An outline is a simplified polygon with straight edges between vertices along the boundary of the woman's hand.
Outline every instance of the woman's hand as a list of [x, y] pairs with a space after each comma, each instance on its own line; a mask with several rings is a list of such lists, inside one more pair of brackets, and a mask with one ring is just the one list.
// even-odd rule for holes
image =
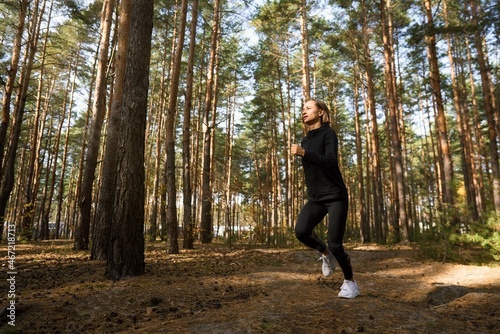
[[298, 156], [304, 157], [305, 151], [302, 147], [297, 144], [292, 144], [291, 149], [291, 154]]

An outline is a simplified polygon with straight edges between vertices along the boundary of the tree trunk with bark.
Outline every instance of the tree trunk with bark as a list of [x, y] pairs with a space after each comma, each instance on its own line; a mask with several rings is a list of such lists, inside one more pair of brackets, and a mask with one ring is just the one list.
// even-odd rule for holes
[[301, 34], [302, 66], [302, 81], [303, 95], [304, 103], [311, 99], [310, 76], [309, 53], [309, 36], [307, 22], [307, 0], [301, 0], [300, 10], [301, 20]]
[[101, 140], [102, 125], [105, 117], [106, 109], [106, 80], [108, 60], [109, 39], [112, 20], [112, 15], [114, 7], [114, 0], [108, 0], [103, 2], [103, 7], [101, 15], [101, 35], [98, 65], [94, 95], [93, 114], [87, 150], [86, 152], [84, 169], [79, 201], [80, 215], [80, 219], [75, 231], [75, 237], [74, 248], [77, 250], [86, 250], [90, 241], [90, 232], [92, 203], [93, 199], [92, 194], [97, 163]]
[[[13, 46], [10, 67], [7, 71], [7, 77], [2, 99], [2, 111], [0, 127], [0, 171], [4, 170], [3, 162], [7, 136], [10, 120], [10, 109], [12, 94], [14, 90], [16, 82], [16, 78], [18, 71], [18, 67], [21, 54], [25, 21], [27, 13], [28, 5], [30, 1], [26, 0], [21, 0], [19, 3], [19, 10], [18, 21], [16, 29], [16, 35]], [[2, 235], [3, 221], [4, 217], [0, 216], [0, 238]], [[0, 179], [2, 176], [0, 172]]]
[[[15, 167], [17, 159], [18, 149], [29, 86], [33, 64], [37, 48], [40, 30], [40, 24], [44, 11], [45, 2], [40, 6], [39, 1], [35, 1], [33, 5], [34, 10], [32, 14], [32, 18], [29, 28], [29, 40], [26, 47], [23, 61], [23, 65], [20, 76], [19, 81], [20, 82], [14, 108], [14, 123], [10, 132], [9, 147], [9, 154], [5, 158], [7, 159], [3, 168], [2, 182], [0, 188], [0, 219], [4, 220], [7, 205], [13, 189], [16, 175], [15, 171]], [[21, 232], [22, 237], [30, 240], [32, 235], [32, 230], [33, 226], [21, 225]], [[31, 215], [32, 207], [23, 208], [23, 215]]]
[[[439, 153], [439, 159], [441, 170], [440, 174], [443, 211], [451, 215], [450, 209], [453, 207], [455, 200], [453, 180], [453, 162], [451, 157], [450, 146], [448, 139], [448, 132], [444, 106], [441, 89], [441, 82], [440, 78], [438, 56], [436, 46], [436, 40], [432, 6], [430, 0], [424, 0], [424, 5], [427, 22], [427, 30], [426, 39], [427, 49], [430, 71], [430, 83], [437, 111], [436, 120], [436, 125]], [[452, 218], [452, 221], [456, 220]]]
[[[101, 179], [94, 226], [92, 233], [92, 239], [91, 260], [104, 260], [108, 259], [111, 248], [110, 240], [111, 234], [111, 228], [115, 218], [114, 214], [115, 196], [117, 189], [117, 173], [116, 166], [118, 162], [118, 157], [117, 153], [120, 147], [122, 108], [126, 73], [127, 59], [127, 50], [129, 41], [130, 19], [130, 12], [127, 6], [130, 6], [130, 0], [120, 1], [119, 7], [118, 22], [115, 33], [117, 41], [116, 53], [112, 63], [113, 64], [114, 76], [110, 99], [110, 106], [108, 116], [106, 132], [106, 139], [102, 164]], [[106, 12], [102, 16], [102, 24], [103, 34], [107, 34], [108, 38], [104, 40], [109, 42], [112, 20], [112, 16], [115, 6], [114, 0], [107, 4]]]
[[177, 209], [176, 205], [177, 195], [175, 169], [175, 129], [174, 125], [176, 120], [177, 98], [179, 87], [179, 80], [181, 68], [181, 63], [186, 25], [187, 7], [187, 0], [182, 0], [178, 38], [174, 55], [172, 74], [169, 95], [169, 102], [166, 121], [166, 155], [167, 155], [165, 168], [166, 178], [167, 199], [166, 216], [169, 236], [168, 239], [168, 253], [173, 254], [179, 253], [178, 238], [178, 230]]
[[211, 176], [211, 165], [212, 155], [211, 148], [213, 123], [210, 116], [212, 112], [214, 88], [214, 79], [218, 40], [219, 22], [219, 14], [220, 0], [214, 0], [214, 14], [212, 28], [212, 32], [210, 54], [210, 58], [208, 67], [206, 83], [205, 106], [203, 117], [204, 134], [203, 143], [203, 159], [202, 182], [202, 194], [201, 217], [201, 234], [200, 236], [202, 243], [210, 243], [213, 238], [212, 223], [213, 225], [212, 210], [212, 199]]
[[475, 28], [474, 32], [477, 55], [477, 60], [479, 64], [484, 101], [484, 106], [487, 117], [489, 146], [491, 172], [492, 174], [493, 201], [495, 212], [500, 214], [500, 172], [498, 146], [498, 126], [500, 126], [498, 118], [498, 112], [496, 104], [495, 91], [495, 87], [492, 83], [490, 66], [487, 61], [486, 52], [484, 49], [484, 40], [481, 28], [479, 23], [477, 6], [475, 1], [471, 0], [469, 3], [471, 9], [472, 19], [472, 24]]
[[398, 96], [396, 86], [396, 73], [394, 67], [394, 57], [392, 27], [392, 21], [390, 13], [390, 5], [387, 1], [383, 0], [380, 5], [383, 45], [384, 44], [385, 81], [386, 88], [390, 130], [389, 134], [390, 138], [391, 160], [393, 171], [393, 177], [394, 195], [393, 199], [395, 216], [391, 220], [390, 224], [392, 231], [393, 242], [400, 242], [402, 237], [403, 241], [408, 241], [408, 234], [407, 217], [405, 203], [405, 191], [403, 171], [403, 163], [400, 130], [398, 114]]
[[193, 0], [191, 10], [190, 40], [187, 72], [186, 85], [186, 93], [184, 110], [183, 133], [183, 138], [182, 142], [183, 148], [183, 207], [183, 247], [187, 249], [193, 249], [194, 245], [194, 225], [192, 204], [191, 167], [191, 147], [190, 149], [191, 134], [190, 130], [191, 126], [191, 114], [193, 95], [193, 74], [196, 45], [196, 37], [198, 9], [198, 0]]
[[[376, 102], [373, 63], [370, 49], [369, 26], [366, 16], [364, 14], [363, 25], [363, 63], [365, 70], [365, 75], [367, 95], [366, 100], [369, 116], [369, 122], [368, 126], [371, 130], [368, 134], [368, 141], [370, 145], [368, 169], [368, 174], [372, 176], [370, 181], [371, 189], [372, 206], [373, 210], [372, 221], [374, 226], [373, 230], [376, 241], [381, 242], [385, 239], [383, 229], [383, 224], [387, 219], [387, 215], [384, 206], [383, 180], [382, 176], [380, 152], [380, 141], [376, 109]], [[363, 1], [362, 10], [366, 13], [366, 8], [367, 4]], [[368, 214], [368, 220], [370, 219]]]
[[127, 44], [125, 77], [120, 121], [121, 129], [120, 145], [117, 154], [117, 166], [104, 166], [108, 168], [116, 167], [117, 183], [114, 205], [114, 217], [111, 228], [110, 247], [107, 262], [106, 276], [114, 280], [143, 274], [145, 269], [144, 254], [144, 235], [145, 169], [144, 164], [147, 105], [149, 85], [149, 66], [151, 47], [151, 38], [153, 22], [153, 0], [132, 0], [130, 6], [125, 5], [122, 9], [130, 16], [130, 27]]
[[[472, 135], [472, 130], [470, 126], [469, 107], [467, 99], [467, 91], [464, 80], [459, 80], [459, 78], [464, 78], [462, 59], [455, 60], [453, 54], [454, 42], [455, 40], [453, 35], [447, 33], [446, 35], [448, 58], [450, 65], [450, 75], [453, 94], [453, 100], [457, 116], [457, 125], [460, 138], [462, 161], [462, 168], [464, 176], [464, 183], [466, 192], [467, 210], [470, 210], [473, 220], [478, 221], [482, 213], [482, 209], [481, 197], [478, 196], [479, 190], [477, 176], [477, 168], [474, 153]], [[446, 26], [449, 27], [450, 25], [448, 17], [447, 1], [443, 1], [443, 9]]]
[[[358, 104], [355, 104], [355, 114], [354, 118], [355, 126], [355, 140], [357, 164], [357, 203], [356, 207], [359, 207], [359, 220], [361, 241], [364, 243], [370, 242], [370, 228], [369, 221], [367, 218], [367, 214], [365, 196], [365, 187], [363, 173], [362, 137], [360, 114]], [[356, 81], [355, 80], [354, 99], [356, 102], [359, 97], [359, 84], [362, 80]]]

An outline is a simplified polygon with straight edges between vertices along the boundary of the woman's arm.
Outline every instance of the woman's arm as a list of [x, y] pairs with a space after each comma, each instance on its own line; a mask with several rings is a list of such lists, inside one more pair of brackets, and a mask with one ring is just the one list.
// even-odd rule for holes
[[325, 153], [324, 155], [314, 152], [310, 150], [305, 150], [303, 157], [303, 160], [313, 165], [326, 169], [330, 169], [338, 167], [338, 139], [335, 132], [332, 128], [324, 137], [324, 149]]

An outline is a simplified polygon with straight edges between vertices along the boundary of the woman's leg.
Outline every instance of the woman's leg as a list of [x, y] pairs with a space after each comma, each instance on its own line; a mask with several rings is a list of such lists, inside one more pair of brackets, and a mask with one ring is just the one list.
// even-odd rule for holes
[[295, 231], [297, 239], [309, 247], [317, 250], [322, 253], [326, 252], [327, 247], [325, 243], [314, 233], [313, 234], [313, 229], [320, 223], [327, 213], [326, 207], [312, 201], [308, 201], [304, 206], [299, 214], [295, 228]]
[[345, 279], [352, 280], [353, 276], [353, 273], [349, 256], [345, 251], [343, 247], [343, 238], [345, 231], [348, 212], [348, 198], [336, 201], [327, 204], [328, 208], [328, 244], [331, 252], [337, 260], [343, 272]]

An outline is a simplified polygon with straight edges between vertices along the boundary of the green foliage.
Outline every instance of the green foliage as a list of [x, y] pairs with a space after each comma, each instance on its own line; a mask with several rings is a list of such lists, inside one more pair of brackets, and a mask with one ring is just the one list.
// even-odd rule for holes
[[417, 241], [421, 251], [424, 256], [433, 259], [451, 262], [480, 264], [489, 263], [500, 260], [500, 215], [493, 214], [484, 222], [471, 222], [467, 224], [461, 224], [461, 230], [457, 231], [450, 222], [445, 220], [434, 224], [419, 235]]
[[500, 215], [494, 214], [484, 223], [475, 223], [470, 226], [470, 231], [462, 234], [452, 234], [450, 237], [450, 243], [457, 245], [473, 246], [478, 246], [489, 256], [496, 261], [500, 260]]

